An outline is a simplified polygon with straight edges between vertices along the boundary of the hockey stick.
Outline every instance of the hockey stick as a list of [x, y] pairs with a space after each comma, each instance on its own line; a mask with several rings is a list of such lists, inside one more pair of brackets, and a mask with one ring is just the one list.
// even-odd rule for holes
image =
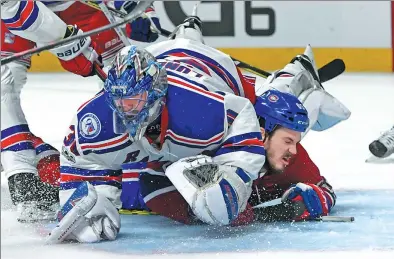
[[[312, 220], [318, 221], [329, 222], [352, 222], [356, 219], [354, 217], [350, 216], [322, 216]], [[265, 208], [278, 205], [282, 203], [282, 202], [281, 198], [277, 198], [266, 202], [264, 202], [253, 207], [253, 209], [260, 208]]]
[[[112, 14], [107, 6], [104, 2], [100, 2], [99, 6], [101, 10], [104, 14], [108, 20], [110, 24], [112, 24], [116, 23], [116, 19], [115, 18]], [[115, 27], [114, 29], [117, 34], [120, 38], [124, 45], [126, 46], [130, 45], [130, 42], [124, 31], [119, 27]]]
[[59, 41], [37, 48], [35, 48], [17, 53], [17, 54], [7, 57], [1, 60], [2, 65], [9, 63], [20, 58], [42, 52], [43, 51], [48, 50], [61, 45], [93, 35], [100, 33], [107, 30], [113, 29], [117, 27], [125, 24], [136, 18], [142, 14], [150, 5], [153, 1], [140, 1], [130, 14], [126, 15], [123, 20], [112, 24], [111, 23], [105, 26], [86, 32], [82, 34], [63, 39]]

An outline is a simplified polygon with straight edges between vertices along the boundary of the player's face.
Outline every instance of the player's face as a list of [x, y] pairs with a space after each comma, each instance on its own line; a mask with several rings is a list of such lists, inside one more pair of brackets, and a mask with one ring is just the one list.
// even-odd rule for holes
[[266, 156], [271, 170], [275, 173], [282, 173], [289, 164], [291, 159], [297, 152], [296, 148], [296, 144], [301, 140], [301, 133], [296, 131], [291, 130], [286, 128], [280, 128], [275, 130], [272, 136], [268, 137], [265, 142]]
[[148, 93], [145, 91], [140, 94], [135, 95], [131, 97], [115, 100], [115, 104], [118, 109], [123, 112], [126, 116], [131, 117], [138, 115], [138, 114], [143, 108], [147, 100]]

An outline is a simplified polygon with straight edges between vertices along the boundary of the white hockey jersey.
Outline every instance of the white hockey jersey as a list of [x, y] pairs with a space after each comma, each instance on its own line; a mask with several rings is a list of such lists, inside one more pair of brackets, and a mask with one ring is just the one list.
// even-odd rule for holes
[[265, 152], [259, 125], [252, 103], [247, 99], [242, 97], [245, 93], [236, 68], [230, 57], [208, 46], [184, 39], [178, 39], [155, 44], [147, 49], [157, 56], [159, 62], [166, 68], [168, 76], [168, 89], [165, 107], [160, 118], [160, 123], [151, 127], [161, 127], [160, 145], [146, 137], [134, 144], [127, 134], [116, 134], [114, 130], [115, 114], [106, 103], [104, 91], [100, 92], [79, 108], [64, 140], [61, 158], [61, 203], [65, 202], [81, 181], [89, 181], [120, 208], [122, 199], [124, 208], [136, 208], [133, 204], [138, 197], [138, 175], [142, 171], [154, 174], [165, 175], [165, 165], [180, 159], [204, 153], [213, 157], [216, 163], [240, 167], [250, 181], [256, 179], [265, 161]]

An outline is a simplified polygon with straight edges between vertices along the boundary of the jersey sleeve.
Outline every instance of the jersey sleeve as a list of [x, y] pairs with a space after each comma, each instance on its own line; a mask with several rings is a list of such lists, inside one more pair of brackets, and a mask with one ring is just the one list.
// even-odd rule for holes
[[260, 170], [263, 166], [265, 161], [265, 151], [258, 121], [253, 106], [248, 99], [229, 94], [225, 96], [225, 102], [227, 125], [227, 133], [224, 141], [214, 154], [214, 161], [220, 164], [235, 166], [244, 170], [252, 180], [256, 179]]
[[107, 154], [103, 155], [92, 153], [84, 153], [82, 148], [77, 130], [78, 130], [78, 123], [77, 116], [75, 116], [64, 138], [60, 159], [60, 203], [63, 204], [82, 181], [88, 181], [95, 186], [98, 191], [102, 193], [120, 209], [121, 204], [120, 199], [122, 179], [122, 169], [110, 160], [115, 160], [117, 153]]
[[45, 44], [59, 40], [63, 38], [65, 34], [67, 26], [57, 15], [42, 3], [38, 1], [4, 1], [1, 5], [1, 18], [7, 28], [14, 34], [37, 43], [37, 45]]

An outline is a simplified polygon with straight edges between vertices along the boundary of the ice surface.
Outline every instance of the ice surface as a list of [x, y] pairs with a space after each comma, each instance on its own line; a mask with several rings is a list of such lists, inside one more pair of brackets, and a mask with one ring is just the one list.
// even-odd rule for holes
[[[333, 214], [357, 217], [355, 223], [299, 223], [291, 225], [275, 224], [258, 225], [232, 229], [203, 226], [183, 226], [157, 216], [123, 216], [123, 228], [117, 241], [91, 245], [67, 244], [52, 246], [43, 246], [43, 239], [48, 230], [48, 225], [29, 226], [18, 223], [15, 218], [15, 214], [10, 208], [9, 196], [4, 176], [2, 174], [1, 207], [1, 258], [86, 258], [161, 258], [165, 257], [178, 258], [237, 258], [245, 256], [249, 258], [346, 258], [357, 256], [357, 258], [394, 258], [394, 227], [392, 222], [394, 207], [394, 159], [388, 159], [383, 163], [364, 163], [369, 156], [368, 144], [382, 132], [390, 128], [394, 122], [394, 74], [346, 74], [325, 84], [326, 89], [349, 107], [352, 112], [350, 119], [325, 132], [311, 132], [304, 138], [303, 143], [312, 158], [320, 168], [322, 173], [338, 192], [338, 203]], [[78, 107], [99, 89], [97, 79], [80, 77], [66, 74], [29, 74], [28, 82], [22, 93], [22, 103], [32, 131], [54, 146], [59, 147], [73, 115]]]

